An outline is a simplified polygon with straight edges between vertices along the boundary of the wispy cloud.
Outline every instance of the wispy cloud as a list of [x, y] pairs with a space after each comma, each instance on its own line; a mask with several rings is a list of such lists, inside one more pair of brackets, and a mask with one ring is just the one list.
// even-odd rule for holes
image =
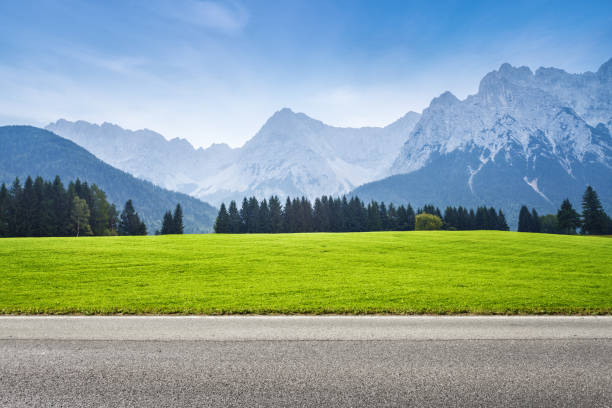
[[182, 22], [216, 30], [226, 33], [235, 33], [239, 32], [244, 28], [248, 21], [248, 14], [245, 8], [240, 4], [236, 2], [226, 2], [199, 0], [175, 0], [164, 5], [159, 9], [164, 15]]

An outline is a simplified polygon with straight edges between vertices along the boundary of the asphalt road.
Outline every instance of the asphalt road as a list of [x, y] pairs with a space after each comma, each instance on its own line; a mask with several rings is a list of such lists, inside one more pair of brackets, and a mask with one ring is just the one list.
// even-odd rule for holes
[[269, 406], [499, 406], [612, 407], [612, 318], [522, 317], [497, 318], [485, 317], [328, 317], [146, 318], [139, 317], [99, 318], [46, 318], [0, 317], [0, 407], [57, 407]]

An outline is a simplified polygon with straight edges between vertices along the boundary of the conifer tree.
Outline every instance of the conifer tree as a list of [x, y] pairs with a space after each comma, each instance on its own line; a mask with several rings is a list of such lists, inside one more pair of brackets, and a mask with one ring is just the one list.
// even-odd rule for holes
[[519, 216], [518, 231], [521, 232], [532, 232], [533, 228], [532, 223], [531, 214], [528, 209], [524, 204], [520, 209]]
[[381, 212], [376, 201], [372, 201], [368, 206], [367, 210], [368, 212], [368, 230], [373, 231], [378, 231], [382, 229]]
[[162, 227], [160, 233], [162, 235], [173, 234], [174, 232], [174, 220], [171, 211], [166, 211], [163, 218]]
[[505, 215], [503, 213], [501, 209], [500, 209], [498, 213], [497, 220], [497, 229], [503, 231], [509, 231], [509, 227], [506, 221]]
[[146, 235], [146, 227], [144, 223], [140, 219], [133, 206], [132, 200], [128, 200], [125, 205], [123, 210], [120, 216], [120, 220], [118, 228], [118, 235]]
[[567, 234], [575, 234], [577, 229], [580, 225], [580, 217], [573, 207], [570, 201], [566, 198], [563, 202], [557, 213], [557, 219], [558, 225], [562, 233]]
[[183, 215], [182, 208], [179, 202], [177, 204], [174, 211], [173, 218], [173, 226], [174, 224], [173, 234], [184, 234]]
[[531, 218], [531, 224], [532, 228], [531, 232], [540, 233], [541, 231], [541, 225], [540, 218], [535, 208], [532, 209]]
[[230, 224], [229, 215], [227, 211], [224, 203], [222, 203], [219, 210], [217, 218], [214, 225], [214, 229], [215, 233], [229, 233], [230, 229], [229, 224]]
[[9, 214], [9, 209], [10, 201], [9, 192], [4, 183], [0, 187], [0, 237], [4, 237], [9, 236], [9, 228], [8, 224]]
[[287, 197], [283, 211], [283, 231], [289, 233], [296, 232], [296, 225], [292, 203], [291, 198]]
[[411, 231], [416, 229], [415, 228], [415, 213], [411, 205], [409, 204], [407, 208], [407, 230]]
[[272, 231], [270, 217], [270, 213], [267, 200], [264, 198], [261, 203], [259, 207], [258, 218], [258, 223], [257, 232], [264, 233], [269, 233]]
[[583, 196], [582, 203], [583, 216], [582, 233], [585, 234], [591, 234], [595, 235], [604, 234], [607, 232], [607, 216], [603, 210], [601, 203], [595, 190], [590, 186], [588, 186]]
[[241, 226], [241, 230], [240, 232], [244, 233], [248, 232], [248, 226], [247, 228], [249, 216], [249, 202], [246, 197], [244, 197], [242, 203], [241, 210], [240, 208]]
[[229, 205], [228, 218], [228, 233], [241, 233], [241, 220], [240, 215], [237, 208], [236, 201], [232, 200]]

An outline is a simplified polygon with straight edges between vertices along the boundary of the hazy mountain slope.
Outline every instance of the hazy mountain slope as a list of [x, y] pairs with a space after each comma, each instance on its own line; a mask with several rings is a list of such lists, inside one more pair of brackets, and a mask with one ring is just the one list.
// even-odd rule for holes
[[255, 195], [261, 198], [276, 194], [282, 196], [310, 196], [346, 193], [358, 185], [383, 177], [420, 115], [412, 112], [385, 128], [339, 128], [326, 125], [301, 113], [295, 113], [288, 109], [282, 109], [271, 117], [257, 134], [241, 148], [233, 149], [223, 144], [195, 150], [187, 141], [180, 139], [167, 140], [159, 134], [148, 130], [130, 131], [111, 124], [94, 125], [83, 121], [73, 122], [59, 120], [46, 128], [73, 141], [118, 168], [167, 188], [187, 193], [215, 204], [228, 199], [240, 199], [246, 195]]
[[522, 202], [547, 213], [555, 210], [566, 195], [578, 206], [581, 193], [587, 184], [594, 185], [607, 207], [612, 209], [612, 140], [609, 127], [612, 116], [612, 59], [602, 66], [597, 73], [569, 74], [552, 68], [540, 69], [534, 74], [526, 67], [515, 68], [506, 63], [482, 79], [478, 93], [461, 101], [448, 92], [433, 100], [409, 136], [391, 170], [396, 176], [362, 186], [353, 192], [363, 197], [397, 201], [410, 201], [420, 205], [430, 202], [439, 205], [463, 205], [493, 204], [514, 211]]
[[195, 149], [187, 140], [177, 138], [168, 140], [158, 133], [148, 130], [131, 131], [109, 123], [98, 125], [82, 121], [72, 122], [61, 119], [48, 125], [46, 129], [72, 141], [85, 148], [102, 160], [137, 177], [169, 189], [191, 194], [197, 187], [197, 183], [203, 178], [218, 171], [235, 158], [235, 150], [224, 144], [215, 144], [207, 149]]
[[180, 202], [184, 209], [185, 232], [210, 232], [216, 215], [216, 209], [208, 204], [184, 194], [169, 191], [156, 186], [149, 182], [138, 179], [105, 163], [81, 147], [70, 141], [45, 130], [27, 126], [0, 126], [0, 182], [11, 183], [17, 176], [24, 180], [26, 176], [41, 176], [47, 180], [59, 175], [65, 183], [78, 178], [92, 184], [96, 184], [107, 193], [108, 198], [120, 211], [127, 199], [132, 199], [138, 212], [144, 218], [150, 233], [159, 228], [164, 212], [175, 207]]
[[390, 164], [420, 115], [412, 112], [385, 128], [341, 128], [329, 126], [302, 113], [295, 113], [286, 108], [275, 113], [264, 125], [259, 132], [240, 149], [237, 159], [222, 171], [200, 182], [201, 188], [193, 194], [214, 203], [239, 198], [246, 195], [265, 197], [276, 194], [282, 197], [303, 195], [313, 197], [325, 194], [342, 194], [366, 182], [380, 178], [387, 173]]

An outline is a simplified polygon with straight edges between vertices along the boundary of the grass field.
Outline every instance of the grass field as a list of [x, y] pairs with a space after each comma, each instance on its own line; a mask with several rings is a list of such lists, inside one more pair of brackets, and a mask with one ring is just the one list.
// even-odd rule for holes
[[188, 235], [178, 236], [0, 239], [0, 314], [68, 313], [93, 314], [137, 313], [142, 314], [175, 313], [188, 314], [273, 313], [399, 313], [557, 314], [612, 314], [612, 238], [484, 231], [467, 232], [386, 232], [331, 234], [253, 235]]

